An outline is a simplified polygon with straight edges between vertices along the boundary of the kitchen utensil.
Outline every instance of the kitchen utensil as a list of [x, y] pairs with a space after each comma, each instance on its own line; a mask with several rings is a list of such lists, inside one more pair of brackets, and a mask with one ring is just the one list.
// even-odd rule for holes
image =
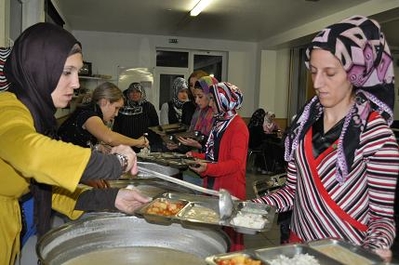
[[174, 183], [191, 189], [197, 191], [207, 194], [217, 196], [219, 197], [219, 209], [222, 221], [223, 220], [230, 217], [233, 211], [234, 207], [233, 199], [236, 200], [240, 200], [232, 195], [226, 190], [222, 189], [219, 191], [204, 188], [194, 184], [172, 177], [156, 171], [145, 168], [140, 168], [140, 171], [143, 171], [149, 173], [158, 178]]
[[231, 195], [228, 191], [224, 189], [220, 189], [219, 192], [219, 205], [220, 219], [223, 220], [227, 219], [228, 218], [232, 215], [234, 207], [234, 203]]

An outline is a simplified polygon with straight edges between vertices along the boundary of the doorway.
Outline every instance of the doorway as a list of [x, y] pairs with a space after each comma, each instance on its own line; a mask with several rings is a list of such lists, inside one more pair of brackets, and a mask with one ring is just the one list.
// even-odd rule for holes
[[191, 73], [196, 70], [203, 70], [219, 80], [226, 80], [227, 72], [226, 74], [227, 52], [188, 50], [157, 49], [156, 67], [154, 73], [154, 87], [156, 92], [153, 98], [153, 104], [158, 107], [158, 111], [159, 111], [163, 103], [169, 101], [173, 94], [172, 84], [174, 79], [177, 77], [182, 77], [187, 80]]

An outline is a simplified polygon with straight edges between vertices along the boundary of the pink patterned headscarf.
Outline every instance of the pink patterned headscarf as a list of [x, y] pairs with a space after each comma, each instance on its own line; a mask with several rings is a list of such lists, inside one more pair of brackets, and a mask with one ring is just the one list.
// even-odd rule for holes
[[[353, 84], [356, 95], [356, 100], [350, 111], [346, 116], [338, 143], [337, 173], [336, 177], [339, 182], [343, 183], [353, 163], [355, 149], [359, 141], [360, 134], [364, 129], [370, 112], [376, 110], [391, 124], [393, 120], [394, 92], [394, 77], [392, 57], [384, 35], [381, 31], [380, 25], [375, 21], [363, 16], [354, 16], [332, 25], [320, 31], [310, 44], [306, 52], [306, 59], [305, 64], [309, 68], [310, 55], [313, 49], [317, 48], [330, 51], [340, 61], [348, 76], [349, 81]], [[324, 111], [316, 95], [308, 102], [295, 118], [285, 140], [285, 160], [290, 161], [297, 146], [313, 123], [319, 119]]]

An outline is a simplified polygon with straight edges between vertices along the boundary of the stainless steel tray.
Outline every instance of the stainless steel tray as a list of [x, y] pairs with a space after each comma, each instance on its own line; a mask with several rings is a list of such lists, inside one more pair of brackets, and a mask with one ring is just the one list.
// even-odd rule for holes
[[237, 202], [233, 214], [230, 219], [225, 222], [229, 226], [233, 227], [236, 231], [245, 234], [255, 234], [259, 232], [264, 232], [269, 230], [272, 226], [275, 214], [275, 208], [269, 205], [250, 202]]
[[[257, 261], [262, 265], [279, 264], [281, 263], [277, 261], [284, 258], [287, 259], [291, 259], [295, 256], [300, 254], [308, 256], [307, 258], [316, 260], [320, 265], [343, 265], [339, 262], [315, 250], [304, 244], [293, 244], [291, 245], [287, 245], [275, 247], [260, 249], [249, 249], [241, 251], [222, 254], [213, 255], [206, 258], [205, 260], [208, 265], [217, 265], [224, 261], [225, 261], [225, 264], [235, 264], [234, 259], [240, 260], [249, 258], [252, 260]], [[248, 264], [246, 263], [236, 263], [239, 264]]]
[[297, 254], [303, 254], [308, 255], [312, 257], [318, 261], [322, 265], [343, 265], [340, 262], [335, 260], [320, 252], [319, 252], [312, 248], [304, 244], [291, 244], [289, 245], [285, 245], [276, 247], [260, 249], [254, 250], [255, 256], [266, 264], [270, 264], [273, 260], [278, 259], [282, 255], [291, 259]]
[[167, 166], [179, 169], [184, 169], [188, 168], [188, 164], [185, 162], [187, 159], [186, 155], [174, 152], [152, 152], [148, 154], [146, 153], [137, 153], [137, 157], [141, 160], [145, 162], [152, 162], [160, 165]]
[[[169, 224], [174, 222], [178, 222], [185, 226], [230, 226], [238, 232], [246, 234], [254, 234], [267, 231], [271, 228], [275, 214], [275, 208], [268, 205], [249, 202], [238, 201], [234, 201], [234, 208], [232, 216], [226, 220], [221, 220], [219, 208], [219, 198], [212, 196], [168, 192], [160, 195], [151, 202], [143, 206], [136, 211], [136, 215], [144, 218], [148, 221], [163, 224]], [[155, 203], [159, 202], [159, 200], [169, 201], [175, 203], [180, 202], [186, 205], [178, 212], [174, 215], [167, 216], [147, 211]], [[240, 223], [236, 222], [237, 218], [241, 218], [243, 214], [247, 218], [252, 218], [255, 216], [262, 221], [260, 225], [253, 227], [247, 222], [255, 219], [244, 219], [244, 222]]]
[[310, 242], [307, 244], [314, 249], [334, 259], [339, 261], [344, 264], [350, 265], [355, 264], [369, 265], [374, 264], [379, 264], [384, 261], [377, 255], [359, 246], [350, 243], [345, 241], [334, 239], [324, 239], [316, 241]]
[[[232, 252], [224, 254], [219, 254], [210, 256], [205, 259], [206, 264], [211, 265], [217, 265], [223, 262], [227, 264], [249, 264], [248, 259], [252, 260], [253, 261], [259, 261], [260, 265], [269, 265], [269, 263], [266, 263], [258, 258], [254, 252], [255, 251], [248, 249], [250, 250], [245, 250], [236, 252]], [[241, 263], [237, 262], [240, 261]]]

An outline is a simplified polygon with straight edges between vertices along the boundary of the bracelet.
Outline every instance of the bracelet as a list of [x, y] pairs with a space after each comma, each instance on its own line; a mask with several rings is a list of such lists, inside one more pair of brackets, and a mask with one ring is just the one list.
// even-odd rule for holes
[[121, 165], [122, 171], [122, 172], [126, 172], [126, 171], [128, 164], [128, 160], [127, 156], [117, 153], [113, 154], [117, 157]]

